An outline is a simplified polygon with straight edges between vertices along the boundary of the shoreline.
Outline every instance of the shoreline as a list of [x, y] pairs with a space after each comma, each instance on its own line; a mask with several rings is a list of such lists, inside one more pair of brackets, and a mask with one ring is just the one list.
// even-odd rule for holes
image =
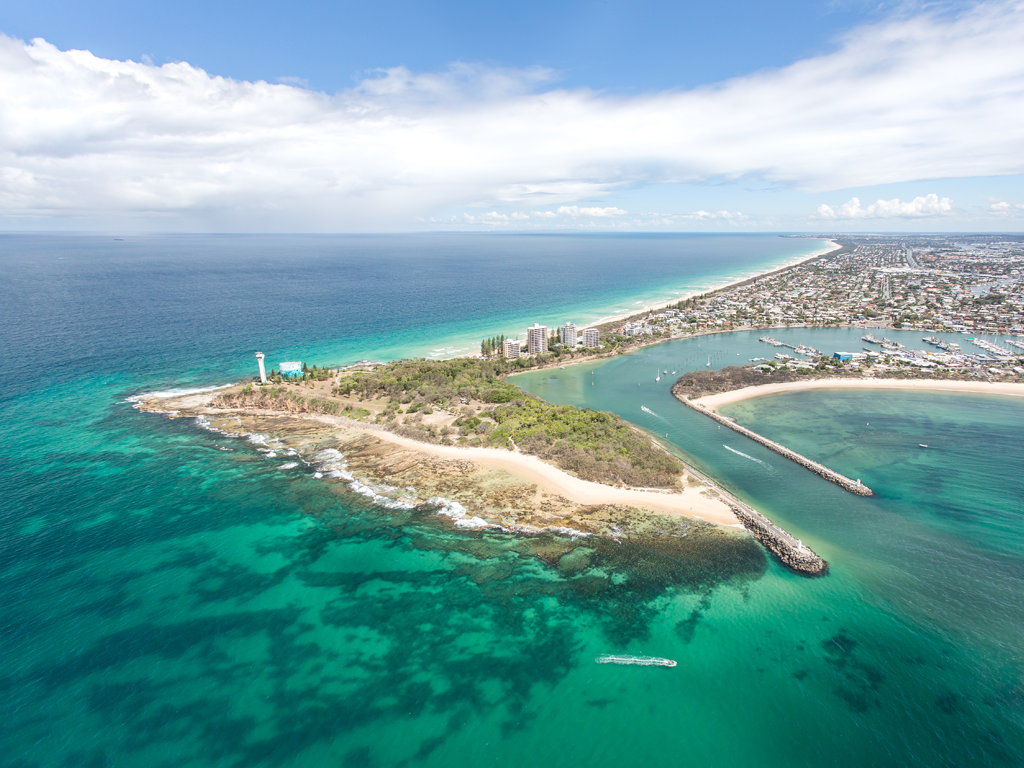
[[586, 522], [588, 509], [625, 508], [736, 529], [743, 527], [724, 491], [710, 481], [686, 469], [687, 481], [680, 490], [634, 488], [608, 485], [580, 479], [533, 455], [497, 448], [436, 445], [396, 434], [382, 427], [344, 417], [321, 414], [210, 407], [211, 393], [192, 392], [176, 396], [134, 398], [133, 405], [140, 411], [162, 414], [171, 418], [196, 418], [203, 427], [231, 436], [242, 438], [274, 432], [273, 439], [296, 451], [308, 463], [317, 446], [328, 440], [348, 446], [340, 452], [347, 457], [372, 454], [372, 460], [364, 463], [365, 476], [352, 479], [363, 487], [385, 487], [397, 484], [393, 478], [405, 471], [394, 468], [412, 463], [421, 465], [422, 501], [441, 496], [448, 500], [459, 495], [468, 508], [466, 496], [498, 484], [516, 486], [520, 513], [528, 509], [535, 518], [549, 521], [547, 525], [507, 526], [500, 511], [482, 506], [469, 512], [484, 527], [495, 526], [530, 534], [546, 528], [572, 530], [563, 520], [574, 515]]
[[[504, 470], [581, 505], [590, 506], [599, 504], [628, 506], [698, 519], [734, 528], [739, 522], [724, 502], [701, 496], [701, 492], [695, 488], [687, 488], [680, 492], [666, 490], [617, 487], [580, 479], [533, 455], [493, 448], [448, 446], [422, 442], [393, 433], [379, 427], [328, 415], [314, 415], [311, 419], [335, 426], [343, 426], [405, 448], [443, 459], [460, 461], [469, 460], [484, 467]], [[711, 490], [718, 491], [717, 487], [711, 485]]]
[[970, 382], [955, 380], [927, 379], [897, 379], [875, 378], [852, 379], [846, 378], [824, 378], [806, 381], [758, 385], [702, 397], [691, 401], [713, 411], [725, 405], [757, 397], [788, 392], [824, 389], [893, 389], [1020, 397], [1024, 397], [1024, 384], [1001, 382]]
[[823, 245], [819, 252], [802, 256], [791, 262], [776, 267], [725, 283], [694, 291], [667, 302], [651, 304], [626, 314], [611, 315], [598, 319], [584, 327], [595, 327], [625, 320], [638, 314], [660, 310], [695, 296], [722, 291], [762, 277], [787, 270], [812, 260], [823, 257], [843, 248], [834, 238], [814, 238], [826, 241], [827, 245]]

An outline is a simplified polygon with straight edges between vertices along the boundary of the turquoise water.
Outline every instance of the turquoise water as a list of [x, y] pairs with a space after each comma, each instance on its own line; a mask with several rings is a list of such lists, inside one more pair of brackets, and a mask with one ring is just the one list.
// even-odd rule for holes
[[[878, 497], [857, 499], [674, 403], [654, 369], [765, 355], [766, 346], [743, 334], [662, 345], [591, 368], [529, 374], [519, 381], [547, 398], [616, 410], [647, 429], [806, 540], [833, 564], [829, 578], [807, 581], [782, 570], [745, 537], [692, 535], [681, 552], [648, 543], [589, 542], [568, 554], [570, 540], [459, 532], [428, 512], [387, 510], [239, 441], [131, 409], [124, 397], [149, 388], [218, 383], [250, 372], [252, 350], [328, 363], [437, 348], [505, 316], [530, 319], [567, 296], [573, 312], [602, 312], [673, 286], [716, 282], [715, 254], [731, 252], [730, 275], [793, 256], [808, 243], [774, 238], [427, 238], [152, 238], [110, 244], [98, 238], [0, 238], [0, 350], [6, 373], [0, 385], [0, 566], [5, 608], [0, 621], [0, 764], [15, 766], [350, 766], [486, 764], [691, 765], [1013, 765], [1021, 762], [1024, 704], [1021, 676], [1020, 404], [1004, 399], [915, 396], [743, 403], [753, 426], [872, 485]], [[591, 661], [606, 651], [674, 657], [676, 669], [611, 667]], [[778, 331], [821, 348], [851, 346], [850, 331]], [[503, 280], [542, 263], [547, 269], [535, 284]], [[581, 284], [577, 273], [587, 259], [598, 268]]]
[[[522, 374], [515, 381], [549, 400], [615, 411], [655, 433], [671, 448], [807, 542], [832, 565], [826, 580], [796, 582], [774, 562], [742, 607], [737, 651], [748, 655], [765, 640], [757, 626], [767, 613], [779, 619], [777, 633], [804, 646], [800, 654], [778, 652], [762, 674], [776, 697], [794, 697], [785, 707], [824, 742], [815, 748], [817, 758], [831, 764], [1019, 764], [1024, 746], [1024, 600], [1024, 458], [1019, 449], [1024, 423], [1024, 402], [1012, 397], [912, 392], [824, 391], [775, 395], [733, 404], [722, 410], [751, 428], [870, 486], [877, 495], [866, 499], [849, 494], [757, 444], [683, 407], [670, 396], [671, 375], [655, 382], [656, 371], [691, 370], [767, 354], [754, 334], [729, 334], [664, 344], [597, 365]], [[854, 330], [792, 329], [771, 334], [792, 343], [805, 342], [824, 350], [849, 348]], [[700, 618], [709, 628], [718, 624], [717, 607], [713, 602]], [[910, 332], [886, 332], [909, 346], [922, 346]], [[688, 653], [706, 652], [695, 636]], [[803, 764], [803, 759], [790, 757], [778, 764]], [[804, 663], [792, 669], [794, 656]]]

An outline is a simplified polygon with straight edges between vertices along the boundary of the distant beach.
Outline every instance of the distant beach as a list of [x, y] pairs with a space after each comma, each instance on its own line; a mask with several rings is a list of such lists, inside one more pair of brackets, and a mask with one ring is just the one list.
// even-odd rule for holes
[[788, 263], [752, 274], [748, 276], [705, 288], [694, 290], [678, 297], [664, 302], [645, 305], [641, 308], [622, 314], [617, 314], [600, 318], [587, 325], [596, 326], [621, 321], [640, 313], [656, 311], [673, 306], [691, 297], [715, 291], [725, 290], [731, 287], [762, 276], [794, 267], [842, 248], [836, 240], [830, 239], [816, 252], [802, 256]]
[[995, 382], [973, 382], [918, 379], [883, 379], [875, 378], [855, 379], [835, 378], [754, 386], [699, 398], [695, 402], [712, 409], [751, 398], [787, 392], [826, 389], [891, 389], [962, 393], [1024, 397], [1024, 384]]

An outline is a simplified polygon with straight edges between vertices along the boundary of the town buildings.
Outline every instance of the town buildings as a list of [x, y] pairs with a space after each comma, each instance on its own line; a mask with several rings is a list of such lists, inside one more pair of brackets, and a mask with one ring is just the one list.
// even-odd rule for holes
[[600, 345], [600, 333], [598, 329], [594, 328], [587, 328], [582, 333], [582, 338], [583, 346], [588, 347], [595, 348]]

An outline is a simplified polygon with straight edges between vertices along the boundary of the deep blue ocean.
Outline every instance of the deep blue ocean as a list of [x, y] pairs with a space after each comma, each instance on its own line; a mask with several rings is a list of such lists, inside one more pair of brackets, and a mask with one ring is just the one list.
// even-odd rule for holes
[[[320, 364], [469, 352], [487, 335], [521, 333], [531, 322], [580, 324], [782, 265], [821, 248], [823, 242], [767, 236], [634, 235], [606, 236], [405, 235], [399, 236], [0, 236], [0, 585], [0, 766], [287, 766], [498, 765], [903, 766], [1020, 765], [1024, 760], [1024, 498], [1023, 403], [1014, 398], [915, 393], [800, 393], [733, 404], [730, 415], [876, 489], [872, 499], [855, 498], [734, 433], [726, 434], [672, 400], [655, 368], [686, 370], [765, 355], [755, 336], [738, 334], [664, 344], [599, 365], [523, 375], [516, 381], [545, 398], [619, 412], [810, 543], [833, 567], [823, 580], [797, 578], [758, 551], [701, 553], [675, 563], [634, 548], [594, 545], [584, 570], [536, 557], [538, 543], [502, 533], [460, 531], [427, 512], [381, 509], [356, 494], [189, 422], [135, 411], [125, 399], [140, 392], [217, 385], [255, 373], [253, 353]], [[596, 666], [593, 657], [610, 651], [676, 658], [675, 669]], [[823, 349], [849, 347], [854, 330], [777, 331]]]

